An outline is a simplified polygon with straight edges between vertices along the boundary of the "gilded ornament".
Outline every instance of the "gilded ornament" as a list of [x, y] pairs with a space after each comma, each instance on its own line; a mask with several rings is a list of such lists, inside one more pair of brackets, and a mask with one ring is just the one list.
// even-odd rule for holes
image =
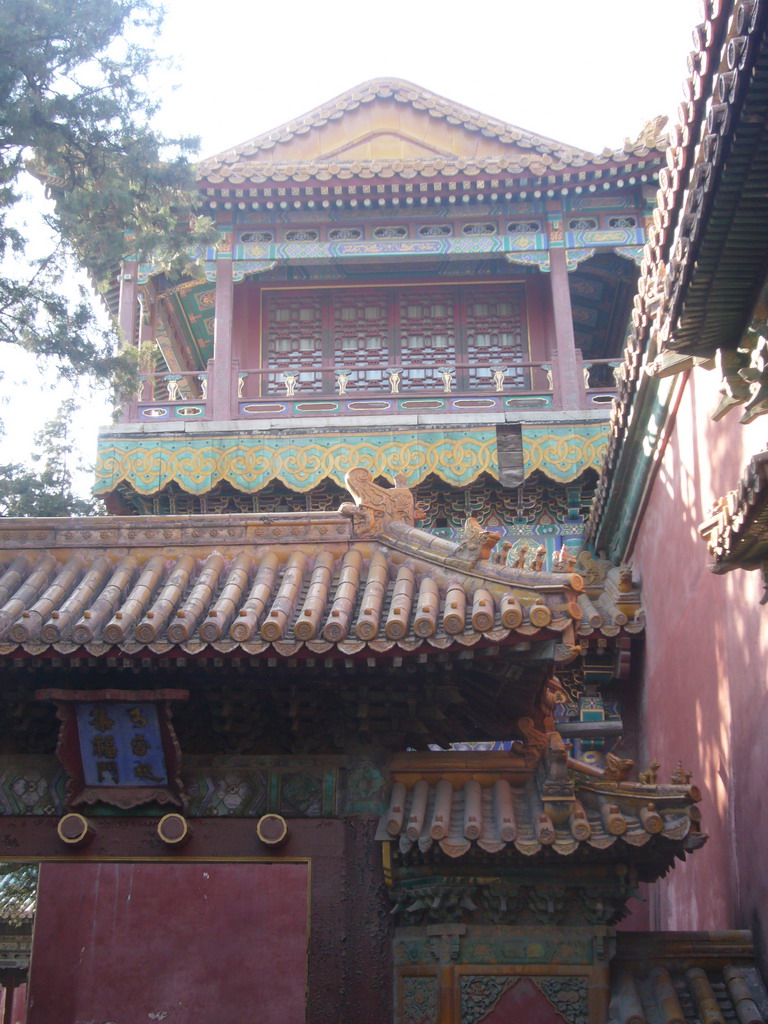
[[638, 777], [640, 784], [650, 785], [654, 785], [657, 783], [658, 771], [660, 767], [660, 763], [656, 760], [652, 760], [646, 770], [639, 773]]
[[689, 785], [692, 778], [692, 772], [687, 770], [682, 767], [682, 762], [678, 761], [675, 769], [671, 775], [671, 783], [677, 785]]
[[167, 375], [163, 378], [166, 381], [169, 401], [174, 402], [180, 399], [179, 384], [180, 380], [182, 379], [180, 375]]
[[438, 372], [442, 380], [443, 390], [444, 393], [451, 393], [453, 388], [453, 375], [456, 369], [452, 367], [439, 367]]

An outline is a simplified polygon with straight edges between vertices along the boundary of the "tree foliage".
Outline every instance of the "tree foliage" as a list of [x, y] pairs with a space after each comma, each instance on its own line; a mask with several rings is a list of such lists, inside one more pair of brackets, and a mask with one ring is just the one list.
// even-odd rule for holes
[[[150, 49], [138, 41], [160, 28], [162, 13], [150, 0], [0, 0], [0, 342], [15, 344], [42, 357], [51, 357], [66, 378], [88, 375], [111, 383], [132, 372], [131, 354], [117, 351], [115, 331], [100, 329], [88, 295], [71, 290], [72, 258], [87, 269], [97, 287], [107, 288], [125, 251], [151, 253], [153, 261], [178, 274], [186, 268], [187, 246], [212, 237], [208, 223], [195, 215], [194, 179], [186, 156], [196, 148], [194, 140], [167, 140], [150, 127], [156, 104], [147, 95], [147, 81], [157, 62]], [[57, 516], [95, 514], [95, 503], [75, 496], [73, 477], [72, 402], [66, 402], [39, 434], [31, 464], [11, 463], [0, 467], [0, 515]], [[45, 184], [56, 204], [46, 218], [57, 240], [49, 253], [30, 262], [28, 233], [13, 212], [23, 191], [23, 174], [28, 166]], [[0, 920], [22, 925], [33, 914], [37, 873], [35, 865], [0, 865]]]
[[62, 403], [54, 419], [48, 421], [36, 436], [36, 450], [32, 457], [32, 464], [14, 463], [0, 465], [0, 516], [19, 517], [57, 517], [94, 515], [100, 512], [96, 500], [79, 497], [75, 491], [74, 471], [81, 469], [76, 443], [72, 435], [72, 417], [76, 407], [73, 400], [69, 399]]
[[[150, 49], [139, 42], [158, 29], [162, 12], [149, 0], [1, 0], [0, 5], [0, 257], [5, 273], [0, 273], [0, 341], [14, 343], [42, 356], [54, 358], [65, 377], [88, 375], [111, 381], [131, 360], [116, 351], [114, 332], [99, 329], [87, 295], [71, 296], [65, 286], [72, 254], [102, 288], [108, 285], [126, 249], [145, 252], [177, 273], [185, 263], [187, 247], [198, 237], [209, 237], [208, 222], [196, 217], [193, 173], [185, 155], [195, 146], [194, 140], [168, 140], [153, 130], [150, 122], [157, 106], [146, 93], [148, 77], [159, 64]], [[26, 274], [8, 271], [12, 263], [21, 264], [29, 240], [11, 213], [20, 196], [20, 179], [27, 166], [45, 183], [56, 204], [47, 219], [60, 243]]]

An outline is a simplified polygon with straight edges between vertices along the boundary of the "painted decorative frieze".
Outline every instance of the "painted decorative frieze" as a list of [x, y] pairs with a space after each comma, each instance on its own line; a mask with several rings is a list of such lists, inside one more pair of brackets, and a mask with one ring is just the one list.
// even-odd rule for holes
[[[111, 492], [124, 481], [140, 494], [153, 494], [174, 483], [190, 494], [204, 494], [224, 481], [244, 492], [259, 490], [275, 479], [296, 491], [308, 492], [326, 478], [343, 487], [345, 474], [353, 465], [368, 469], [374, 477], [401, 475], [409, 488], [419, 484], [432, 475], [449, 484], [464, 487], [485, 473], [498, 480], [497, 438], [495, 428], [401, 431], [389, 433], [291, 435], [290, 444], [281, 436], [254, 435], [174, 437], [103, 437], [99, 443], [95, 491], [98, 495]], [[564, 483], [574, 481], [586, 470], [600, 468], [609, 433], [607, 424], [523, 427], [522, 437], [526, 478], [538, 470], [551, 479]]]

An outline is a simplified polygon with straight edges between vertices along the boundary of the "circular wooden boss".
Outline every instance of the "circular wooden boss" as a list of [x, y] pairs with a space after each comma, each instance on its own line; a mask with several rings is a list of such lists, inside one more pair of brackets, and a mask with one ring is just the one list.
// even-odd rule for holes
[[264, 843], [271, 846], [276, 846], [284, 842], [288, 834], [288, 827], [286, 821], [281, 815], [270, 813], [261, 817], [257, 826], [257, 834], [259, 839]]
[[63, 816], [59, 821], [57, 827], [57, 832], [60, 839], [64, 842], [70, 845], [77, 845], [82, 843], [88, 838], [89, 832], [89, 824], [86, 818], [79, 813], [71, 812]]
[[188, 824], [183, 815], [176, 813], [168, 813], [162, 817], [157, 826], [157, 832], [161, 840], [165, 843], [171, 845], [177, 845], [184, 842], [188, 838], [189, 832]]

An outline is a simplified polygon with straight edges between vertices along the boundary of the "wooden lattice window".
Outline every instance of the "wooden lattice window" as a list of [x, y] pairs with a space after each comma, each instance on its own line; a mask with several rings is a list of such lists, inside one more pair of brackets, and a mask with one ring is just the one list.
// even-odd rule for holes
[[522, 286], [513, 284], [490, 285], [435, 285], [431, 286], [265, 291], [263, 299], [263, 348], [266, 370], [262, 394], [285, 393], [284, 370], [298, 376], [296, 395], [338, 391], [338, 374], [344, 374], [347, 394], [389, 390], [387, 367], [401, 367], [401, 388], [404, 392], [441, 389], [440, 368], [452, 368], [455, 390], [493, 388], [493, 368], [506, 368], [505, 386], [527, 387], [530, 373], [519, 365], [528, 358], [528, 351]]
[[342, 228], [334, 228], [329, 230], [328, 235], [329, 240], [333, 241], [344, 240], [357, 240], [363, 238], [363, 233], [360, 228], [348, 227]]
[[627, 215], [621, 216], [610, 217], [608, 220], [608, 227], [612, 229], [627, 229], [636, 227], [637, 221], [635, 217]]
[[507, 230], [511, 233], [525, 233], [538, 232], [542, 231], [540, 222], [534, 221], [516, 221], [507, 223]]
[[457, 361], [456, 348], [456, 290], [452, 288], [435, 288], [429, 290], [413, 289], [400, 292], [398, 314], [400, 341], [400, 351], [399, 362], [403, 369], [404, 384], [413, 386], [430, 385], [438, 379], [438, 367], [453, 367]]
[[270, 293], [265, 306], [266, 332], [266, 367], [273, 371], [267, 375], [264, 390], [268, 393], [284, 393], [283, 370], [300, 375], [298, 388], [302, 393], [323, 391], [323, 296], [321, 292], [308, 292]]
[[386, 226], [374, 228], [373, 237], [376, 239], [400, 239], [408, 237], [408, 229], [403, 226]]
[[486, 384], [490, 377], [489, 364], [507, 368], [506, 382], [517, 387], [525, 386], [528, 376], [526, 370], [518, 365], [526, 359], [522, 327], [521, 304], [518, 297], [511, 295], [509, 287], [496, 287], [470, 293], [465, 304], [466, 358], [470, 386]]
[[332, 313], [333, 371], [342, 370], [348, 374], [348, 387], [350, 391], [379, 390], [386, 388], [387, 380], [386, 372], [391, 346], [389, 326], [389, 296], [385, 290], [377, 289], [333, 293]]
[[491, 235], [495, 234], [497, 229], [494, 223], [489, 222], [487, 223], [481, 223], [465, 224], [462, 228], [462, 232], [467, 235]]

